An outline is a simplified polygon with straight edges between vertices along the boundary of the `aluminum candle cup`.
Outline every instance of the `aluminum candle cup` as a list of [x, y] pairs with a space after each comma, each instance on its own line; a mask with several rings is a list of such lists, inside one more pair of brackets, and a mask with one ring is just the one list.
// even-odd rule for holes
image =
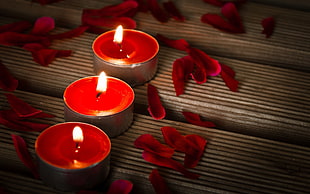
[[[89, 124], [74, 122], [56, 124], [46, 129], [39, 135], [35, 143], [35, 149], [38, 160], [40, 177], [45, 184], [61, 191], [76, 191], [86, 189], [90, 189], [105, 181], [110, 169], [110, 159], [111, 143], [109, 137], [99, 128]], [[82, 139], [74, 139], [73, 131], [78, 127], [82, 134]]]
[[95, 90], [100, 76], [92, 76], [80, 79], [74, 82], [67, 87], [64, 93], [64, 115], [65, 121], [83, 122], [92, 124], [102, 129], [110, 137], [115, 137], [121, 134], [129, 128], [133, 120], [134, 96], [134, 91], [128, 84], [121, 80], [111, 77], [107, 77], [107, 89], [98, 96], [99, 93]]
[[142, 84], [150, 80], [155, 74], [157, 70], [158, 58], [159, 44], [155, 38], [143, 32], [129, 29], [124, 29], [123, 34], [122, 43], [115, 43], [114, 39], [115, 31], [109, 31], [102, 34], [94, 40], [92, 47], [94, 54], [94, 72], [98, 75], [101, 71], [105, 71], [108, 75], [122, 79], [128, 83], [133, 86]]

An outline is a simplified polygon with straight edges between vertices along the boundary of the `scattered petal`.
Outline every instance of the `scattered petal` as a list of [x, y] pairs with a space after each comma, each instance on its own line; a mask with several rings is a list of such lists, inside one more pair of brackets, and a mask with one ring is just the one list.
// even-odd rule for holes
[[28, 51], [34, 52], [32, 51], [38, 51], [45, 48], [45, 46], [39, 43], [28, 43], [26, 44], [22, 47], [22, 48]]
[[261, 24], [263, 28], [262, 34], [265, 34], [267, 39], [268, 38], [273, 34], [273, 33], [275, 25], [275, 21], [273, 17], [269, 17], [264, 19], [261, 21]]
[[148, 111], [153, 118], [158, 120], [162, 119], [166, 116], [166, 112], [164, 107], [162, 106], [159, 95], [158, 94], [157, 88], [151, 84], [148, 84], [147, 90], [148, 102]]
[[13, 77], [10, 72], [4, 64], [0, 61], [0, 88], [1, 88], [6, 91], [15, 91], [18, 86], [18, 80]]
[[160, 22], [164, 23], [168, 21], [169, 19], [169, 17], [167, 13], [160, 7], [157, 0], [147, 0], [148, 6], [149, 6], [149, 10], [150, 10], [153, 16], [154, 17]]
[[185, 155], [184, 164], [185, 167], [188, 168], [192, 168], [196, 167], [202, 156], [204, 152], [207, 141], [202, 137], [198, 135], [194, 134], [190, 135], [186, 135], [185, 138], [193, 144], [191, 145], [194, 145], [197, 151], [194, 155], [188, 154]]
[[143, 159], [151, 163], [156, 165], [173, 169], [181, 173], [186, 177], [192, 179], [196, 179], [200, 176], [197, 174], [193, 173], [189, 171], [180, 163], [170, 158], [162, 157], [153, 153], [145, 151], [144, 151], [142, 155]]
[[30, 22], [26, 21], [20, 21], [16, 22], [0, 26], [0, 33], [7, 32], [22, 32], [30, 28], [33, 25]]
[[62, 57], [67, 57], [71, 55], [72, 51], [70, 50], [64, 50], [46, 49], [40, 49], [42, 50], [32, 51], [31, 51], [34, 61], [43, 66], [47, 66], [55, 60], [55, 58]]
[[89, 27], [90, 26], [80, 26], [76, 28], [66, 32], [58, 34], [52, 35], [49, 36], [49, 38], [53, 40], [56, 39], [61, 39], [70, 38], [77, 37], [84, 33]]
[[197, 66], [196, 64], [194, 70], [191, 74], [193, 80], [198, 84], [202, 84], [206, 82], [207, 80], [207, 74], [205, 68], [202, 66]]
[[205, 127], [215, 127], [215, 124], [213, 122], [207, 121], [201, 121], [200, 115], [190, 112], [182, 112], [182, 113], [187, 121], [192, 124]]
[[39, 174], [37, 168], [31, 155], [27, 148], [26, 142], [25, 142], [23, 138], [17, 135], [11, 134], [14, 145], [16, 151], [18, 156], [22, 162], [23, 162], [25, 166], [29, 168], [34, 176], [34, 177], [38, 179], [39, 178]]
[[165, 44], [170, 47], [183, 51], [187, 51], [189, 47], [189, 43], [184, 39], [173, 40], [166, 37], [160, 34], [157, 34], [156, 37], [157, 39]]
[[49, 17], [41, 17], [37, 19], [31, 32], [31, 34], [38, 35], [45, 35], [49, 32], [55, 28], [55, 22], [53, 18]]
[[227, 87], [232, 91], [235, 92], [237, 92], [239, 83], [239, 81], [238, 81], [233, 77], [235, 77], [235, 73], [229, 66], [222, 64], [221, 63], [222, 69], [222, 70], [220, 74]]
[[174, 19], [178, 21], [184, 21], [185, 19], [184, 17], [180, 12], [175, 5], [173, 1], [169, 0], [171, 1], [165, 2], [164, 1], [163, 6], [166, 11], [171, 14]]
[[38, 2], [42, 5], [50, 4], [55, 3], [60, 1], [64, 1], [62, 0], [35, 0]]
[[5, 33], [0, 33], [0, 44], [10, 46], [23, 46], [24, 44], [31, 43], [41, 43], [45, 45], [49, 44], [48, 43], [48, 39], [44, 37], [40, 36], [37, 36], [28, 34], [24, 34], [15, 32], [3, 32]]
[[244, 31], [243, 24], [242, 24], [240, 16], [236, 7], [234, 3], [226, 3], [221, 9], [221, 13], [227, 18], [230, 24], [231, 24], [242, 31], [243, 33]]
[[207, 13], [207, 14], [202, 15], [201, 20], [202, 22], [210, 25], [214, 27], [215, 28], [219, 29], [219, 30], [231, 33], [244, 33], [244, 30], [237, 27], [236, 27], [224, 19], [220, 16], [216, 14], [211, 14]]
[[159, 155], [163, 157], [171, 158], [174, 153], [174, 149], [171, 148], [163, 144], [162, 144], [151, 135], [149, 134], [143, 134], [136, 139], [134, 143], [135, 147], [140, 148], [153, 153]]
[[194, 66], [194, 62], [190, 56], [186, 56], [175, 60], [173, 64], [172, 74], [172, 78], [174, 86], [175, 92], [176, 92], [176, 96], [178, 96], [184, 93], [184, 89], [185, 83], [188, 79], [190, 74], [193, 72]]
[[105, 194], [129, 194], [131, 191], [133, 187], [133, 185], [130, 181], [121, 179], [114, 181], [110, 186], [110, 187], [107, 193]]
[[149, 177], [149, 179], [154, 189], [157, 194], [170, 194], [173, 192], [171, 192], [166, 184], [166, 183], [162, 177], [159, 173], [157, 169], [153, 169]]
[[203, 0], [203, 1], [212, 5], [214, 5], [220, 7], [221, 7], [226, 3], [230, 2], [235, 4], [236, 5], [240, 5], [246, 2], [248, 0], [236, 0], [228, 1], [224, 0], [226, 1], [218, 0]]
[[125, 28], [128, 29], [132, 29], [136, 28], [136, 22], [132, 19], [128, 17], [117, 17], [107, 18], [109, 17], [101, 18], [97, 18], [91, 17], [85, 14], [83, 14], [82, 19], [82, 21], [84, 25], [97, 26], [116, 29], [115, 28], [119, 25], [122, 25], [124, 29]]

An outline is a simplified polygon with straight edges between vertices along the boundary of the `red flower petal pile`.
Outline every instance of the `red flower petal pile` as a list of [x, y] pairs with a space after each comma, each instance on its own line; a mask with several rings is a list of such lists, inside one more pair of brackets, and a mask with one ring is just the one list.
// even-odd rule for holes
[[149, 179], [154, 189], [157, 194], [170, 194], [172, 193], [169, 189], [161, 175], [159, 173], [157, 169], [153, 169], [149, 177]]
[[158, 120], [162, 119], [166, 116], [166, 112], [164, 107], [162, 105], [160, 100], [160, 96], [158, 94], [157, 88], [151, 84], [148, 84], [147, 88], [148, 104], [148, 111], [151, 116], [155, 119]]
[[273, 17], [267, 17], [269, 18], [264, 18], [261, 22], [261, 24], [263, 28], [262, 34], [265, 34], [267, 39], [268, 38], [269, 38], [273, 33], [275, 25], [275, 21]]
[[131, 191], [133, 187], [133, 185], [130, 181], [121, 179], [114, 181], [110, 186], [110, 187], [107, 193], [105, 194], [129, 194]]
[[85, 32], [88, 27], [82, 26], [64, 33], [49, 35], [49, 32], [55, 28], [55, 23], [53, 18], [49, 17], [42, 17], [37, 19], [32, 28], [28, 34], [24, 33], [23, 32], [31, 27], [30, 23], [25, 21], [17, 22], [0, 26], [0, 44], [10, 46], [18, 46], [23, 48], [26, 50], [31, 52], [33, 57], [34, 61], [43, 66], [47, 66], [53, 61], [57, 58], [62, 57], [67, 57], [71, 55], [72, 51], [70, 50], [57, 50], [48, 48], [51, 44], [52, 40], [58, 39], [71, 38], [78, 36]]

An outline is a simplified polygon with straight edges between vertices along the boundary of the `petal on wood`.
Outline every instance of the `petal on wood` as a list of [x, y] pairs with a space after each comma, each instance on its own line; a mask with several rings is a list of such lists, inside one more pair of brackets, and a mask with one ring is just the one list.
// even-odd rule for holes
[[183, 51], [187, 51], [189, 47], [189, 43], [184, 39], [178, 39], [176, 40], [170, 39], [163, 35], [159, 34], [157, 34], [156, 37], [157, 39], [165, 44], [170, 47]]
[[114, 181], [110, 186], [108, 192], [105, 194], [129, 194], [131, 191], [133, 187], [133, 185], [130, 181], [121, 179]]
[[53, 18], [44, 16], [37, 19], [31, 32], [31, 34], [38, 35], [45, 35], [49, 32], [55, 28], [55, 22]]
[[187, 168], [192, 168], [196, 167], [202, 156], [204, 152], [207, 141], [202, 137], [198, 135], [194, 134], [190, 134], [192, 135], [186, 135], [185, 138], [192, 143], [191, 145], [195, 146], [196, 151], [195, 154], [190, 154], [186, 153], [184, 160], [184, 166]]
[[184, 16], [180, 13], [179, 9], [177, 9], [177, 8], [174, 3], [174, 2], [170, 0], [171, 1], [165, 2], [163, 2], [163, 6], [164, 8], [172, 17], [173, 18], [178, 21], [183, 21], [185, 20]]
[[155, 18], [160, 22], [164, 23], [168, 21], [169, 20], [169, 16], [160, 6], [157, 0], [147, 0], [148, 5], [149, 9], [154, 17]]
[[267, 39], [268, 38], [269, 38], [273, 33], [275, 25], [275, 21], [273, 17], [267, 17], [269, 18], [264, 18], [261, 22], [261, 24], [263, 28], [262, 34], [265, 34]]
[[33, 25], [30, 22], [26, 21], [19, 21], [17, 22], [12, 23], [8, 24], [7, 24], [0, 26], [0, 33], [7, 32], [22, 32], [30, 28]]
[[182, 113], [187, 121], [192, 124], [205, 127], [215, 127], [215, 124], [213, 122], [207, 121], [202, 121], [200, 117], [200, 115], [190, 112], [187, 112], [186, 111], [182, 112]]
[[174, 86], [175, 92], [176, 92], [176, 96], [178, 96], [184, 93], [185, 82], [187, 81], [190, 75], [193, 71], [194, 67], [194, 62], [190, 56], [186, 56], [175, 60], [173, 63], [172, 74], [172, 78]]
[[159, 173], [157, 169], [153, 169], [149, 177], [149, 179], [154, 189], [157, 194], [170, 194], [172, 193], [169, 189], [165, 181], [161, 175]]
[[0, 61], [0, 88], [1, 88], [6, 91], [15, 91], [18, 86], [18, 80], [14, 78], [12, 74], [10, 72], [8, 68]]
[[225, 83], [225, 84], [231, 91], [236, 92], [238, 91], [239, 80], [238, 82], [234, 77], [235, 77], [235, 73], [229, 66], [222, 64], [221, 63], [222, 69], [221, 74], [220, 72], [221, 77]]
[[162, 119], [166, 116], [166, 112], [164, 107], [163, 107], [161, 102], [160, 97], [158, 94], [157, 88], [151, 84], [148, 84], [147, 90], [148, 102], [148, 111], [151, 116], [155, 119], [158, 120]]

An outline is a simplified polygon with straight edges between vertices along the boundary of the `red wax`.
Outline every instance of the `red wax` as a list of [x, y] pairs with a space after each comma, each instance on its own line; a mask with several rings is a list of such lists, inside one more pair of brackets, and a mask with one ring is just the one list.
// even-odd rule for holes
[[[87, 167], [98, 163], [103, 160], [110, 154], [111, 144], [110, 140], [106, 134], [98, 128], [88, 124], [80, 123], [69, 122], [55, 125], [43, 131], [37, 139], [35, 144], [36, 150], [37, 155], [43, 160], [47, 163], [60, 168], [71, 169], [78, 169]], [[73, 139], [72, 132], [75, 126], [81, 127], [84, 136], [84, 140], [79, 145], [80, 147], [76, 153], [76, 144]]]
[[93, 50], [96, 55], [102, 59], [109, 62], [122, 65], [129, 65], [133, 64], [142, 63], [150, 60], [156, 56], [158, 52], [159, 48], [158, 43], [155, 38], [143, 32], [134, 30], [124, 29], [123, 34], [123, 40], [120, 45], [113, 42], [115, 31], [109, 31], [103, 34], [96, 38], [93, 44]]
[[126, 83], [118, 79], [112, 77], [108, 77], [107, 84], [107, 90], [104, 94], [103, 92], [98, 98], [96, 88], [98, 81], [98, 76], [89, 77], [83, 78], [74, 82], [67, 87], [64, 93], [64, 100], [68, 107], [72, 109], [72, 110], [81, 114], [93, 116], [103, 116], [115, 114], [120, 112], [124, 110], [130, 106], [133, 102], [134, 98], [134, 93], [131, 87]]

